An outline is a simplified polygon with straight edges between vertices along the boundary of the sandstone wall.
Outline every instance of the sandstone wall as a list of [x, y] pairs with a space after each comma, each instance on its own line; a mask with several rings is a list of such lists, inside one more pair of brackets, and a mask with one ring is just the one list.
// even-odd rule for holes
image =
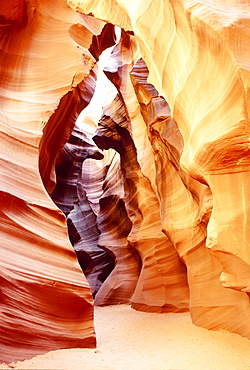
[[95, 242], [114, 257], [115, 268], [96, 294], [95, 304], [109, 304], [131, 301], [134, 308], [149, 311], [164, 311], [189, 309], [194, 323], [210, 329], [226, 329], [250, 338], [250, 256], [248, 222], [250, 216], [249, 167], [249, 46], [250, 9], [246, 2], [191, 2], [184, 0], [93, 1], [65, 0], [48, 1], [13, 0], [0, 7], [1, 125], [0, 149], [1, 169], [0, 196], [1, 296], [2, 314], [0, 318], [1, 336], [1, 361], [14, 361], [53, 349], [96, 345], [93, 324], [93, 301], [89, 286], [80, 268], [68, 237], [65, 217], [50, 198], [56, 186], [55, 163], [61, 150], [68, 141], [79, 114], [91, 101], [95, 88], [99, 55], [107, 47], [115, 44], [114, 28], [104, 22], [120, 26], [124, 30], [104, 69], [107, 76], [117, 89], [117, 99], [103, 106], [103, 113], [96, 132], [96, 144], [103, 149], [113, 148], [117, 153], [105, 156], [102, 166], [84, 164], [81, 184], [91, 207], [100, 233]]
[[[1, 233], [0, 242], [1, 278], [0, 357], [3, 362], [26, 358], [38, 353], [43, 353], [50, 349], [88, 346], [95, 347], [95, 335], [93, 327], [93, 305], [91, 292], [78, 264], [75, 254], [69, 242], [65, 218], [52, 201], [44, 187], [39, 170], [39, 146], [44, 126], [58, 105], [60, 98], [68, 93], [64, 99], [69, 105], [72, 99], [76, 105], [81, 100], [79, 90], [72, 87], [89, 75], [94, 63], [94, 59], [87, 50], [91, 44], [93, 33], [84, 27], [84, 20], [67, 6], [66, 2], [58, 1], [53, 2], [13, 1], [1, 5], [0, 47], [1, 83], [1, 137], [0, 150], [1, 164], [0, 227]], [[40, 165], [41, 173], [48, 179], [53, 178], [52, 163], [58, 148], [63, 145], [73, 126], [71, 122], [67, 122], [67, 108], [64, 104], [63, 120], [51, 123], [45, 128], [40, 150], [45, 159]], [[79, 38], [80, 44], [74, 41], [69, 31], [73, 31], [76, 26], [83, 33]], [[97, 22], [95, 32], [100, 33], [104, 23]]]
[[[174, 119], [183, 137], [184, 145], [181, 155], [180, 164], [187, 174], [208, 188], [204, 193], [200, 186], [192, 181], [176, 177], [176, 185], [162, 181], [162, 174], [167, 168], [166, 175], [173, 178], [177, 168], [166, 160], [169, 151], [162, 146], [161, 126], [151, 131], [157, 138], [154, 142], [156, 154], [163, 157], [157, 161], [157, 175], [158, 193], [161, 200], [163, 229], [173, 242], [179, 254], [187, 264], [189, 280], [191, 288], [191, 310], [193, 319], [197, 324], [212, 328], [226, 327], [249, 337], [249, 261], [250, 255], [248, 230], [249, 206], [248, 178], [249, 170], [249, 66], [248, 61], [249, 51], [246, 46], [249, 42], [249, 6], [244, 2], [238, 1], [229, 4], [222, 1], [210, 3], [206, 2], [192, 3], [185, 1], [138, 1], [134, 3], [125, 1], [98, 3], [94, 1], [79, 1], [69, 0], [68, 3], [72, 8], [118, 25], [134, 35], [139, 47], [140, 53], [149, 70], [148, 80], [167, 101]], [[203, 219], [202, 205], [209, 201], [209, 193], [213, 195], [213, 205], [208, 224]], [[208, 282], [213, 281], [216, 286], [215, 291]], [[201, 288], [203, 279], [207, 289]], [[212, 318], [208, 320], [208, 310]], [[178, 186], [178, 193], [173, 194]], [[207, 262], [202, 266], [203, 260]]]

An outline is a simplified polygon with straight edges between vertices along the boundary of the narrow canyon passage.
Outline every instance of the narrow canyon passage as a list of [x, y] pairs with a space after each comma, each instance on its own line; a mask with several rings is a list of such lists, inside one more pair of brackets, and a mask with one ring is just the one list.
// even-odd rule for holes
[[44, 355], [40, 355], [28, 360], [7, 365], [0, 365], [0, 369], [7, 369], [12, 368], [16, 369], [75, 370], [108, 370], [159, 369], [171, 370], [250, 370], [250, 341], [238, 335], [224, 331], [209, 331], [192, 324], [189, 313], [167, 314], [148, 313], [132, 310], [129, 305], [117, 305], [115, 306], [95, 307], [95, 326], [97, 337], [97, 349], [74, 349], [51, 351]]
[[45, 369], [139, 369], [206, 370], [213, 369], [250, 370], [250, 116], [250, 6], [246, 0], [201, 0], [108, 0], [10, 0], [0, 7], [0, 319], [0, 368]]

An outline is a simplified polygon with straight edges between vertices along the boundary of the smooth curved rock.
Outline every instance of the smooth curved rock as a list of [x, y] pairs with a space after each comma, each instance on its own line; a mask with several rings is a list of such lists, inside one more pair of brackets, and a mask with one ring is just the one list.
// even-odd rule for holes
[[[150, 141], [155, 154], [156, 172], [156, 183], [159, 199], [161, 199], [161, 212], [163, 229], [175, 246], [187, 267], [190, 292], [190, 311], [192, 319], [197, 324], [212, 330], [217, 326], [238, 332], [245, 336], [249, 336], [248, 317], [248, 311], [249, 301], [247, 296], [234, 291], [225, 289], [220, 282], [222, 267], [219, 261], [205, 245], [206, 235], [206, 227], [212, 211], [212, 195], [210, 189], [205, 185], [199, 183], [182, 171], [179, 161], [182, 148], [182, 142], [177, 124], [170, 117], [164, 117], [164, 113], [169, 109], [163, 98], [157, 95], [157, 91], [147, 84], [147, 69], [143, 61], [139, 61], [132, 70], [132, 78], [145, 121], [147, 123]], [[150, 100], [150, 92], [153, 96]]]
[[[73, 129], [72, 133], [68, 141], [57, 155], [55, 167], [56, 177], [56, 185], [51, 195], [52, 199], [63, 212], [67, 218], [69, 237], [77, 256], [81, 267], [90, 285], [93, 297], [95, 296], [103, 282], [114, 268], [114, 261], [111, 255], [97, 246], [99, 234], [96, 223], [96, 216], [89, 203], [82, 180], [82, 169], [84, 161], [90, 158], [100, 160], [104, 157], [93, 142], [92, 138], [94, 131], [91, 132], [90, 127], [87, 132], [85, 124], [85, 132], [81, 131], [77, 126]], [[93, 186], [97, 185], [93, 182]]]
[[[48, 196], [41, 179], [38, 166], [39, 148], [43, 127], [57, 107], [61, 97], [71, 89], [69, 104], [78, 100], [80, 89], [72, 87], [88, 76], [95, 61], [87, 49], [91, 46], [93, 33], [84, 26], [84, 17], [71, 10], [64, 1], [47, 2], [46, 4], [20, 1], [5, 3], [1, 8], [1, 46], [0, 60], [1, 70], [1, 141], [0, 146], [1, 168], [1, 243], [1, 277], [0, 360], [8, 362], [24, 359], [49, 350], [76, 347], [94, 347], [96, 342], [93, 324], [93, 302], [89, 287], [82, 273], [68, 238], [65, 218]], [[62, 131], [62, 121], [56, 125], [53, 117], [49, 125], [45, 126], [44, 135], [46, 145], [42, 142], [40, 146], [40, 155], [52, 161], [40, 163], [40, 171], [49, 179], [51, 175], [52, 164], [59, 147], [63, 145], [73, 126], [71, 121]], [[80, 46], [72, 38], [68, 30], [76, 24], [83, 32], [84, 36]], [[96, 34], [100, 33], [105, 23], [96, 20]], [[58, 68], [63, 65], [63, 72], [58, 72]], [[65, 118], [68, 111], [64, 105]]]
[[[249, 86], [249, 66], [246, 48], [249, 38], [247, 31], [250, 23], [248, 3], [238, 1], [229, 5], [221, 1], [212, 4], [207, 2], [165, 1], [139, 1], [135, 3], [122, 1], [99, 3], [98, 8], [93, 0], [85, 1], [69, 0], [68, 4], [73, 8], [85, 13], [91, 12], [95, 17], [117, 24], [134, 35], [138, 43], [140, 52], [150, 71], [148, 81], [153, 83], [160, 95], [165, 97], [170, 107], [172, 116], [177, 123], [183, 137], [184, 147], [181, 158], [181, 165], [189, 175], [209, 187], [214, 197], [213, 206], [206, 233], [206, 226], [201, 224], [201, 228], [190, 229], [187, 235], [181, 238], [191, 240], [191, 246], [209, 247], [219, 262], [217, 276], [221, 278], [216, 285], [224, 287], [231, 297], [228, 307], [234, 306], [235, 312], [239, 306], [242, 317], [235, 318], [235, 323], [231, 322], [230, 310], [225, 307], [215, 314], [213, 328], [228, 327], [233, 331], [250, 337], [249, 318], [249, 264], [250, 260], [249, 237], [247, 230], [249, 214], [248, 188], [249, 156], [249, 105], [247, 97]], [[194, 322], [207, 326], [207, 314], [200, 314], [199, 321], [194, 318]], [[184, 251], [179, 251], [181, 256], [191, 248], [184, 243]], [[191, 194], [187, 194], [186, 203], [193, 207], [189, 200]], [[170, 236], [169, 225], [164, 230]], [[225, 325], [227, 314], [230, 324]], [[234, 290], [240, 293], [233, 297]]]
[[[141, 268], [141, 264], [139, 255], [130, 244], [127, 239], [132, 227], [132, 224], [128, 216], [124, 202], [125, 201], [119, 197], [123, 195], [123, 190], [119, 196], [116, 194], [108, 195], [105, 191], [100, 201], [100, 212], [97, 218], [97, 225], [100, 232], [98, 243], [106, 250], [113, 255], [115, 261], [115, 265], [114, 269], [104, 282], [102, 285], [95, 298], [95, 305], [119, 304], [124, 303], [129, 303], [136, 287]], [[109, 194], [112, 187], [107, 186], [108, 179], [106, 179], [105, 183]], [[118, 180], [116, 184], [120, 184]]]
[[[0, 352], [2, 362], [23, 359], [52, 349], [95, 345], [93, 325], [93, 303], [89, 287], [80, 269], [67, 235], [65, 218], [49, 198], [56, 186], [55, 163], [57, 156], [69, 139], [77, 117], [90, 101], [94, 92], [97, 72], [95, 65], [101, 51], [114, 43], [114, 28], [104, 22], [122, 27], [121, 39], [104, 71], [118, 90], [119, 98], [104, 108], [98, 135], [100, 147], [112, 147], [118, 152], [107, 155], [104, 166], [94, 173], [96, 188], [92, 190], [88, 174], [97, 167], [83, 163], [82, 183], [99, 228], [98, 244], [115, 256], [116, 266], [97, 294], [96, 301], [100, 304], [115, 303], [124, 297], [137, 309], [163, 311], [187, 307], [188, 284], [190, 289], [190, 313], [195, 324], [212, 329], [226, 329], [250, 338], [250, 266], [250, 238], [248, 227], [250, 213], [249, 170], [249, 109], [249, 46], [250, 9], [245, 1], [224, 2], [173, 0], [102, 1], [86, 0], [58, 0], [51, 2], [15, 0], [0, 6], [1, 126], [0, 147], [1, 169], [1, 300], [2, 306]], [[129, 72], [141, 56], [148, 67], [149, 75], [145, 84], [145, 66], [133, 71], [130, 80]], [[118, 211], [120, 231], [113, 218], [108, 222], [108, 204]], [[128, 287], [125, 271], [127, 262], [132, 280]], [[139, 252], [142, 264], [132, 252], [133, 248]]]
[[[172, 114], [178, 124], [184, 139], [185, 146], [181, 161], [190, 174], [208, 184], [214, 194], [220, 193], [216, 174], [223, 175], [227, 181], [230, 198], [225, 205], [229, 210], [235, 204], [233, 193], [239, 194], [237, 203], [241, 205], [240, 219], [244, 221], [244, 214], [248, 215], [246, 190], [239, 184], [246, 183], [244, 177], [249, 168], [249, 139], [248, 116], [249, 104], [246, 97], [246, 92], [249, 88], [249, 71], [245, 46], [250, 37], [243, 31], [249, 29], [248, 4], [238, 1], [225, 8], [224, 2], [219, 2], [210, 7], [208, 3], [191, 3], [178, 1], [173, 4], [169, 2], [148, 0], [131, 5], [124, 2], [103, 4], [96, 9], [92, 1], [82, 2], [68, 1], [69, 5], [87, 13], [91, 11], [98, 18], [104, 18], [134, 32], [139, 44], [142, 55], [150, 71], [149, 77], [159, 92], [164, 94], [171, 108]], [[242, 233], [236, 232], [232, 225], [239, 225], [238, 230], [244, 229], [244, 225], [233, 216], [233, 211], [226, 211], [219, 217], [223, 204], [214, 203], [212, 216], [208, 230], [209, 247], [220, 251], [221, 260], [224, 253], [226, 266], [226, 253], [236, 254], [244, 261], [249, 263], [249, 249], [245, 241], [242, 248]], [[229, 180], [230, 174], [234, 179], [234, 189]], [[149, 22], [157, 23], [156, 27], [148, 27]], [[244, 42], [240, 42], [240, 38], [244, 33]], [[231, 288], [237, 288], [231, 280]], [[217, 196], [222, 202], [224, 196]], [[227, 236], [227, 241], [224, 240], [224, 231]], [[164, 58], [159, 57], [164, 52]], [[155, 44], [156, 39], [161, 41]]]
[[[136, 150], [132, 139], [128, 131], [128, 125], [127, 118], [122, 99], [118, 95], [113, 103], [104, 109], [104, 114], [101, 119], [96, 134], [93, 139], [101, 149], [108, 149], [111, 147], [120, 153], [121, 159], [121, 167], [124, 178], [125, 203], [127, 213], [131, 223], [132, 228], [128, 235], [128, 239], [133, 246], [138, 252], [142, 260], [142, 269], [133, 295], [131, 301], [133, 307], [141, 310], [162, 312], [167, 311], [181, 311], [188, 308], [188, 297], [189, 293], [186, 278], [186, 270], [170, 240], [162, 232], [159, 203], [148, 179], [142, 174], [137, 158]], [[116, 119], [117, 123], [112, 119]], [[108, 116], [109, 113], [112, 117]]]
[[[135, 289], [140, 271], [140, 259], [138, 255], [128, 242], [127, 237], [131, 229], [131, 222], [128, 217], [124, 204], [124, 196], [123, 179], [120, 164], [120, 158], [114, 150], [103, 151], [104, 156], [104, 160], [98, 162], [91, 160], [85, 162], [82, 175], [82, 184], [92, 208], [96, 213], [96, 224], [99, 233], [97, 243], [98, 247], [107, 252], [111, 255], [115, 262], [115, 266], [111, 273], [104, 282], [97, 293], [94, 301], [95, 305], [102, 305], [124, 303], [129, 303], [132, 295]], [[96, 198], [98, 201], [98, 208], [95, 204]]]

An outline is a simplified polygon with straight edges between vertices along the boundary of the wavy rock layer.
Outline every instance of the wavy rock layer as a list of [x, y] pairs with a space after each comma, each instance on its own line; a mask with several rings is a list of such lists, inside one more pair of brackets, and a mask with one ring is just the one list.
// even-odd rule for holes
[[138, 103], [130, 80], [129, 71], [132, 67], [135, 48], [135, 41], [122, 31], [120, 42], [112, 51], [111, 58], [104, 71], [120, 92], [111, 105], [104, 107], [104, 113], [100, 121], [94, 140], [100, 148], [107, 149], [111, 147], [120, 154], [123, 179], [125, 209], [131, 222], [131, 230], [127, 236], [128, 240], [139, 254], [142, 262], [142, 269], [133, 295], [131, 299], [132, 306], [141, 310], [162, 312], [167, 311], [179, 311], [187, 309], [189, 293], [186, 277], [186, 269], [170, 240], [162, 231], [159, 202], [150, 182], [143, 174], [137, 159], [137, 154], [135, 145], [129, 131], [133, 132], [133, 127], [139, 127], [141, 136], [145, 131], [146, 127], [138, 108]]
[[[180, 158], [183, 142], [177, 125], [170, 117], [170, 110], [163, 98], [159, 96], [153, 86], [147, 83], [148, 70], [144, 62], [140, 59], [134, 67], [131, 73], [132, 79], [144, 119], [148, 127], [149, 137], [154, 153], [156, 168], [156, 186], [160, 200], [163, 230], [169, 237], [187, 266], [189, 287], [190, 287], [190, 312], [195, 323], [212, 329], [217, 325], [223, 327], [228, 319], [231, 326], [244, 335], [249, 336], [249, 325], [242, 325], [242, 320], [248, 318], [248, 297], [244, 294], [230, 290], [224, 289], [220, 281], [222, 266], [210, 250], [206, 248], [206, 228], [212, 209], [212, 195], [209, 188], [189, 177], [180, 167]], [[209, 311], [209, 319], [204, 320]]]
[[69, 140], [58, 154], [55, 166], [56, 178], [56, 185], [51, 196], [56, 205], [61, 209], [67, 218], [69, 237], [77, 256], [81, 267], [90, 285], [93, 297], [95, 296], [103, 282], [110, 273], [114, 267], [114, 262], [112, 256], [104, 250], [100, 249], [97, 244], [99, 235], [96, 223], [96, 216], [91, 207], [87, 198], [82, 179], [82, 170], [83, 162], [89, 158], [100, 160], [104, 157], [91, 139], [91, 132], [82, 132], [75, 126]]
[[[212, 328], [227, 328], [250, 338], [249, 315], [249, 271], [250, 255], [248, 226], [249, 210], [248, 174], [249, 170], [249, 103], [247, 98], [249, 89], [249, 53], [245, 46], [249, 41], [249, 6], [244, 2], [237, 2], [225, 6], [224, 2], [209, 3], [178, 1], [138, 1], [134, 3], [125, 1], [98, 3], [94, 1], [82, 1], [69, 0], [68, 4], [73, 8], [87, 14], [91, 12], [96, 17], [118, 25], [133, 34], [138, 43], [140, 53], [149, 68], [149, 81], [155, 86], [158, 92], [153, 105], [147, 99], [152, 100], [137, 87], [143, 99], [141, 108], [148, 126], [149, 135], [155, 160], [155, 166], [144, 157], [143, 173], [152, 179], [151, 184], [157, 194], [161, 205], [162, 227], [188, 268], [188, 279], [191, 291], [190, 303], [192, 316], [195, 323]], [[165, 97], [169, 105], [172, 116], [182, 135], [184, 144], [180, 159], [180, 144], [169, 146], [167, 135], [173, 124], [169, 118], [162, 123], [158, 122], [157, 111], [161, 105], [161, 96]], [[131, 119], [133, 136], [139, 159], [147, 145], [143, 145], [137, 131], [141, 132]], [[119, 72], [119, 67], [113, 81], [117, 87], [126, 85]], [[185, 174], [178, 164], [179, 158], [182, 167], [189, 176]], [[128, 65], [130, 61], [123, 59], [122, 64]], [[213, 204], [212, 209], [210, 202], [213, 193]], [[205, 271], [202, 261], [207, 261]], [[155, 172], [155, 180], [149, 173]]]
[[[84, 26], [84, 18], [67, 7], [66, 2], [58, 1], [44, 4], [30, 1], [14, 1], [1, 6], [1, 46], [0, 62], [1, 68], [1, 141], [0, 146], [1, 168], [1, 242], [0, 262], [1, 266], [1, 278], [0, 357], [3, 362], [24, 359], [51, 349], [88, 346], [95, 347], [95, 336], [93, 326], [93, 303], [89, 287], [80, 269], [74, 252], [68, 240], [65, 218], [48, 196], [42, 183], [38, 167], [39, 147], [43, 126], [57, 106], [60, 98], [70, 90], [75, 83], [80, 83], [90, 72], [95, 60], [87, 50], [91, 44], [93, 33]], [[59, 147], [63, 145], [73, 126], [71, 122], [62, 129], [62, 119], [57, 126], [53, 119], [46, 127], [40, 149], [45, 157], [57, 152]], [[63, 101], [80, 101], [81, 86], [67, 94]], [[51, 161], [40, 164], [41, 173], [49, 178], [51, 174]], [[79, 37], [79, 45], [74, 39], [74, 29], [76, 25], [83, 35]], [[100, 33], [104, 23], [97, 21], [95, 33]], [[63, 60], [63, 72], [58, 73], [58, 69]], [[64, 118], [67, 119], [67, 107], [64, 106]], [[54, 145], [53, 150], [47, 150]]]
[[[72, 239], [82, 232], [84, 227], [78, 216], [80, 212], [91, 229], [81, 238], [110, 254], [115, 261], [114, 269], [101, 286], [96, 273], [88, 276], [91, 286], [98, 282], [95, 304], [109, 304], [131, 301], [134, 308], [149, 311], [177, 311], [189, 308], [194, 323], [210, 329], [226, 329], [250, 338], [250, 238], [248, 227], [250, 213], [249, 170], [249, 112], [249, 46], [250, 8], [246, 2], [237, 1], [233, 3], [177, 0], [97, 1], [61, 0], [52, 1], [14, 0], [0, 6], [1, 124], [0, 148], [1, 170], [1, 255], [1, 283], [0, 352], [2, 361], [20, 360], [53, 349], [96, 345], [93, 327], [93, 302], [89, 286], [80, 269], [66, 230], [66, 219], [52, 201], [48, 194], [60, 201], [62, 194], [59, 190], [55, 167], [64, 149], [70, 146], [69, 140], [77, 118], [91, 100], [95, 89], [97, 74], [96, 62], [104, 49], [114, 44], [114, 24], [124, 29], [104, 71], [117, 90], [117, 96], [110, 104], [104, 104], [98, 129], [95, 134], [95, 142], [102, 149], [112, 148], [100, 162], [89, 159], [79, 165], [81, 172], [77, 199], [74, 191], [65, 202], [75, 203], [71, 216]], [[98, 119], [90, 125], [96, 127]]]

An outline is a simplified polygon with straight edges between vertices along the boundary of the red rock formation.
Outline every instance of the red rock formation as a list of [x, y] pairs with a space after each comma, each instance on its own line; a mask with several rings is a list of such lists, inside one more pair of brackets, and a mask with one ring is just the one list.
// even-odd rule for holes
[[148, 311], [156, 311], [160, 312], [172, 310], [176, 311], [188, 309], [188, 290], [186, 278], [186, 270], [170, 241], [161, 231], [160, 210], [158, 200], [150, 183], [144, 176], [138, 162], [136, 150], [132, 139], [127, 130], [130, 129], [136, 143], [136, 134], [135, 130], [139, 127], [141, 138], [145, 132], [145, 124], [140, 114], [137, 99], [130, 81], [129, 71], [133, 64], [133, 60], [136, 56], [136, 44], [134, 39], [122, 31], [120, 43], [113, 49], [110, 60], [104, 70], [107, 75], [121, 93], [120, 97], [116, 98], [111, 105], [104, 108], [104, 115], [99, 123], [97, 134], [94, 139], [101, 148], [113, 148], [119, 152], [121, 157], [121, 167], [124, 178], [125, 203], [128, 214], [133, 226], [128, 236], [128, 240], [139, 253], [142, 260], [142, 270], [134, 293], [131, 299], [133, 307]]
[[135, 289], [140, 271], [140, 261], [139, 257], [128, 242], [127, 237], [131, 229], [131, 223], [124, 205], [124, 196], [123, 179], [121, 170], [119, 157], [115, 151], [105, 162], [102, 171], [103, 178], [102, 181], [102, 194], [99, 201], [100, 209], [97, 215], [97, 224], [100, 234], [98, 240], [98, 245], [111, 253], [115, 261], [115, 266], [109, 277], [105, 281], [101, 287], [95, 298], [95, 305], [117, 304], [122, 303], [129, 303], [132, 295]]
[[[135, 3], [125, 1], [97, 3], [91, 0], [87, 1], [68, 0], [69, 6], [83, 13], [91, 13], [96, 17], [118, 25], [134, 34], [139, 46], [140, 52], [149, 69], [149, 80], [166, 99], [171, 109], [171, 114], [177, 123], [184, 140], [184, 147], [181, 158], [181, 165], [189, 175], [209, 187], [213, 195], [213, 206], [207, 229], [198, 217], [202, 214], [202, 198], [199, 189], [193, 198], [192, 187], [184, 191], [180, 198], [188, 209], [175, 207], [177, 214], [183, 210], [189, 215], [186, 222], [169, 230], [169, 224], [165, 224], [165, 232], [169, 235], [173, 233], [183, 239], [183, 248], [176, 242], [176, 248], [182, 257], [186, 254], [190, 260], [187, 264], [192, 268], [203, 254], [212, 259], [207, 270], [214, 271], [218, 293], [215, 298], [207, 289], [207, 310], [200, 309], [200, 289], [193, 295], [196, 301], [192, 316], [195, 323], [212, 328], [225, 328], [250, 337], [249, 318], [249, 264], [250, 260], [249, 237], [247, 230], [249, 211], [248, 173], [249, 169], [249, 105], [247, 97], [249, 86], [248, 52], [245, 46], [250, 39], [246, 31], [249, 27], [249, 9], [247, 4], [240, 1], [226, 5], [222, 1], [211, 4], [206, 1], [192, 4], [185, 1], [139, 1]], [[202, 263], [198, 268], [200, 277], [203, 270]], [[195, 258], [190, 257], [188, 250], [193, 250]], [[221, 303], [219, 291], [223, 291], [223, 298]], [[137, 151], [141, 151], [134, 136]], [[208, 311], [213, 316], [208, 323]], [[183, 233], [186, 227], [187, 234]]]
[[[11, 1], [0, 6], [1, 24], [0, 28], [1, 102], [1, 141], [0, 146], [1, 168], [1, 238], [1, 275], [0, 360], [5, 361], [13, 361], [27, 358], [53, 349], [88, 346], [95, 347], [95, 335], [93, 327], [93, 303], [89, 287], [80, 269], [74, 252], [68, 240], [65, 218], [50, 199], [41, 180], [38, 166], [39, 144], [45, 124], [44, 135], [40, 145], [40, 170], [48, 190], [53, 182], [53, 163], [57, 153], [69, 136], [78, 113], [88, 102], [92, 93], [90, 88], [92, 76], [88, 76], [88, 86], [80, 83], [88, 75], [95, 61], [87, 49], [91, 46], [93, 34], [101, 33], [104, 22], [94, 21], [91, 31], [84, 26], [87, 18], [76, 13], [68, 7], [65, 1], [46, 2], [20, 1]], [[71, 90], [61, 101], [59, 110], [53, 115], [61, 97]], [[45, 125], [51, 115], [50, 123]]]
[[128, 131], [128, 122], [122, 100], [117, 96], [113, 103], [108, 107], [104, 108], [104, 114], [100, 121], [94, 140], [100, 148], [107, 149], [111, 147], [120, 153], [121, 159], [121, 167], [124, 178], [125, 205], [132, 228], [128, 234], [128, 239], [132, 245], [138, 252], [142, 260], [142, 269], [136, 287], [135, 291], [131, 299], [133, 307], [148, 311], [164, 312], [167, 311], [180, 311], [188, 308], [188, 288], [186, 278], [186, 271], [185, 267], [180, 260], [175, 249], [170, 241], [162, 232], [159, 203], [148, 179], [142, 174], [137, 158], [136, 150], [132, 139]]
[[[190, 310], [194, 323], [212, 329], [222, 328], [250, 337], [250, 256], [248, 222], [250, 217], [249, 166], [249, 29], [250, 21], [248, 4], [243, 1], [189, 2], [185, 0], [102, 1], [58, 0], [54, 1], [12, 0], [0, 6], [1, 126], [0, 147], [1, 169], [1, 307], [0, 328], [0, 360], [7, 361], [22, 359], [52, 349], [94, 345], [93, 304], [90, 291], [67, 237], [65, 218], [49, 197], [56, 185], [54, 166], [58, 153], [68, 140], [78, 115], [91, 99], [95, 88], [96, 72], [95, 63], [104, 48], [113, 44], [114, 30], [92, 16], [123, 28], [121, 41], [113, 52], [113, 62], [106, 67], [106, 73], [118, 90], [123, 113], [115, 112], [110, 104], [105, 107], [101, 122], [105, 132], [105, 140], [98, 141], [100, 146], [113, 147], [121, 154], [121, 168], [117, 160], [119, 155], [110, 156], [103, 168], [94, 175], [98, 183], [97, 190], [88, 191], [89, 182], [82, 181], [90, 204], [92, 196], [100, 234], [97, 242], [116, 256], [116, 267], [96, 295], [96, 304], [114, 303], [132, 298], [134, 308], [161, 311], [186, 306], [187, 287], [184, 261], [187, 268], [190, 291]], [[130, 82], [129, 71], [141, 56], [150, 70], [146, 84], [145, 67], [134, 69]], [[132, 248], [139, 252], [143, 263], [137, 285], [138, 263]], [[106, 209], [111, 206], [119, 217], [108, 220]], [[126, 263], [130, 266], [131, 284], [127, 284]], [[113, 130], [107, 145], [107, 132]], [[100, 199], [100, 211], [98, 206], [97, 193]]]
[[175, 246], [187, 267], [190, 292], [190, 312], [194, 322], [207, 328], [222, 327], [233, 328], [232, 331], [238, 331], [241, 335], [249, 336], [249, 325], [242, 325], [243, 319], [247, 320], [248, 297], [237, 292], [225, 289], [220, 282], [220, 277], [222, 266], [210, 250], [205, 246], [206, 234], [206, 228], [212, 209], [212, 195], [208, 187], [192, 179], [181, 169], [179, 161], [182, 148], [180, 134], [177, 124], [170, 117], [164, 117], [164, 112], [170, 111], [164, 99], [157, 95], [157, 91], [146, 82], [148, 73], [145, 64], [140, 60], [131, 71], [132, 78], [145, 121], [147, 123], [150, 141], [153, 149], [156, 166], [156, 185], [161, 206], [162, 223], [163, 229]]

